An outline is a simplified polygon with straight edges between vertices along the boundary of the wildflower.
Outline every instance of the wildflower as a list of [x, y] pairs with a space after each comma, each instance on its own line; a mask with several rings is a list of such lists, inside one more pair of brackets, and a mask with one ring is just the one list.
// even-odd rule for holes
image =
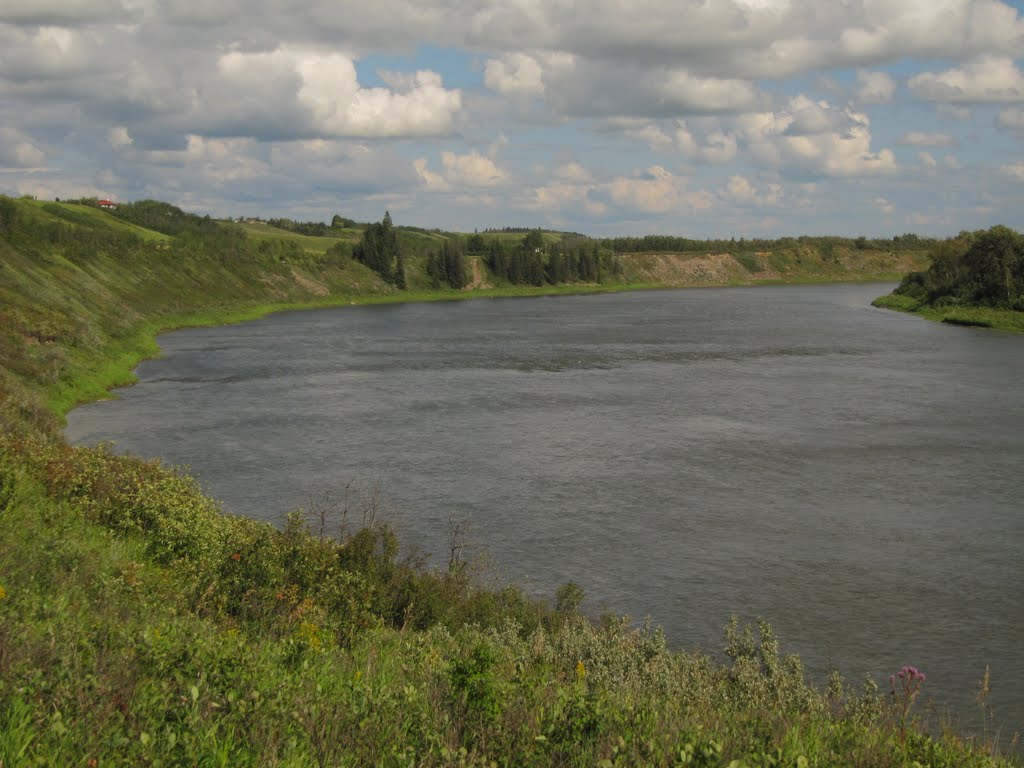
[[586, 675], [586, 669], [582, 661], [578, 661], [575, 669], [576, 673], [578, 679], [583, 679]]
[[0, 599], [2, 599], [6, 597], [6, 592], [3, 586], [1, 584], [0, 587]]
[[231, 558], [234, 560], [238, 561], [242, 558], [241, 557], [240, 553], [236, 552], [231, 554]]

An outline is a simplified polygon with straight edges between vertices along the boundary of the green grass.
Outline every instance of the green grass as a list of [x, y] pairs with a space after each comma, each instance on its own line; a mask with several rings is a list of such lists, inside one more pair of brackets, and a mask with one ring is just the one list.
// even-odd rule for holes
[[121, 220], [107, 211], [88, 205], [30, 200], [23, 200], [28, 216], [38, 221], [55, 222], [59, 221], [107, 231], [135, 236], [149, 242], [166, 242], [170, 240], [169, 236]]
[[1024, 332], [1024, 312], [978, 307], [952, 307], [936, 308], [927, 306], [912, 298], [896, 294], [888, 294], [872, 301], [874, 306], [918, 315], [930, 320], [949, 324], [980, 327], [1013, 332]]
[[262, 222], [238, 224], [246, 233], [250, 237], [257, 241], [264, 240], [292, 241], [298, 244], [304, 251], [323, 254], [331, 247], [340, 242], [355, 244], [362, 236], [361, 230], [353, 229], [336, 230], [338, 236], [326, 237], [309, 236], [274, 227]]

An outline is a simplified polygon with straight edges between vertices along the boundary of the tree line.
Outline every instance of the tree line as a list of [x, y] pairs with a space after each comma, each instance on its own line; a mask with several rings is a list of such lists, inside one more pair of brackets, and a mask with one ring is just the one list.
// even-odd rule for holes
[[931, 251], [932, 265], [928, 270], [912, 273], [905, 278], [895, 292], [936, 308], [952, 306], [979, 306], [1024, 311], [1024, 236], [1006, 226], [995, 226], [986, 231], [962, 232], [956, 237], [937, 243]]

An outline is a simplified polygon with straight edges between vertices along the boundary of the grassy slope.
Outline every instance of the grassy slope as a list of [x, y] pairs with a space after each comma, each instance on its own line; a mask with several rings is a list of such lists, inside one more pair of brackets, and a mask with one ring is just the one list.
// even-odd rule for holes
[[361, 230], [355, 229], [344, 229], [336, 231], [337, 236], [327, 237], [316, 237], [299, 234], [271, 226], [263, 222], [253, 222], [239, 224], [249, 237], [255, 240], [288, 240], [296, 242], [305, 250], [309, 252], [324, 253], [332, 246], [340, 242], [354, 244], [361, 238]]
[[[96, 449], [68, 449], [57, 436], [53, 415], [124, 375], [132, 361], [152, 351], [155, 328], [236, 318], [288, 305], [402, 298], [353, 263], [312, 258], [302, 264], [260, 263], [251, 257], [183, 252], [159, 236], [126, 245], [89, 239], [89, 232], [118, 228], [101, 213], [78, 221], [72, 242], [45, 242], [25, 234], [0, 242], [0, 752], [2, 765], [410, 765], [674, 765], [821, 766], [1003, 765], [951, 737], [927, 738], [871, 689], [818, 692], [806, 686], [797, 660], [782, 660], [769, 628], [731, 635], [724, 664], [696, 655], [670, 653], [658, 633], [631, 632], [612, 618], [595, 628], [577, 616], [567, 592], [559, 612], [532, 603], [515, 591], [480, 587], [464, 565], [435, 575], [400, 560], [385, 528], [321, 539], [314, 519], [295, 520], [284, 533], [244, 518], [224, 517], [186, 476]], [[463, 296], [455, 291], [421, 297]]]
[[21, 200], [22, 210], [27, 219], [42, 222], [63, 222], [82, 226], [88, 229], [105, 231], [138, 237], [149, 242], [166, 242], [170, 240], [169, 236], [121, 220], [98, 208], [87, 205], [30, 200]]

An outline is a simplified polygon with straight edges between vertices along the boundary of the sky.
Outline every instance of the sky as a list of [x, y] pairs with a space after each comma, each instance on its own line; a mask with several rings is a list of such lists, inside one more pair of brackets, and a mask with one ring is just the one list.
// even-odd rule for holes
[[324, 222], [336, 214], [362, 221], [379, 220], [388, 209], [396, 223], [463, 231], [506, 226], [539, 226], [599, 236], [669, 234], [700, 238], [829, 234], [878, 237], [912, 232], [940, 236], [1002, 224], [1024, 230], [1024, 0], [503, 0], [1, 0], [0, 5], [0, 193], [49, 199], [94, 196], [122, 201], [154, 198], [217, 217], [280, 216]]

